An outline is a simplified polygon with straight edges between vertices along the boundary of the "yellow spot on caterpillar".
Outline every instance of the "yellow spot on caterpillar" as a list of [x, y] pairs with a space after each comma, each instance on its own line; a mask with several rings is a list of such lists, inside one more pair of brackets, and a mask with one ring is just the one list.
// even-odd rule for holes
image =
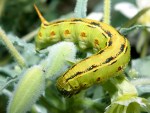
[[94, 41], [95, 46], [100, 44], [99, 43], [99, 42], [96, 38]]
[[85, 32], [81, 32], [80, 36], [83, 37], [87, 37]]
[[39, 33], [39, 37], [42, 37], [42, 33], [40, 31]]
[[50, 34], [50, 37], [52, 37], [56, 35], [54, 31], [53, 30]]
[[66, 35], [70, 34], [70, 31], [69, 30], [65, 30], [64, 33], [64, 35]]
[[38, 34], [39, 36], [38, 37], [41, 41], [42, 39], [42, 33], [40, 31]]

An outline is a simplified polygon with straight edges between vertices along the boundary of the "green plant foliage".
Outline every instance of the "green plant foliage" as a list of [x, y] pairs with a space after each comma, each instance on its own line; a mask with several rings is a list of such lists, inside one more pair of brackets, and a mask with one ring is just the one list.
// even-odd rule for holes
[[132, 60], [131, 64], [132, 62], [132, 68], [138, 71], [138, 75], [141, 76], [145, 76], [150, 77], [149, 73], [150, 73], [149, 67], [150, 65], [150, 56], [147, 56], [147, 57], [139, 59], [133, 60]]

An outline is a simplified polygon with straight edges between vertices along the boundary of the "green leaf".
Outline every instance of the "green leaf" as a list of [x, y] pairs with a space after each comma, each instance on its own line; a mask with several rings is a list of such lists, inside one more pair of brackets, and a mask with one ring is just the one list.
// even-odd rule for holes
[[150, 9], [150, 7], [146, 8], [143, 9], [139, 12], [132, 18], [123, 25], [122, 27], [125, 28], [132, 26], [135, 22], [136, 23], [139, 18]]
[[136, 70], [139, 74], [139, 76], [146, 76], [150, 77], [150, 56], [140, 59], [132, 60], [131, 65], [132, 63], [132, 68]]
[[11, 34], [7, 35], [9, 36], [9, 38], [15, 47], [20, 51], [21, 51], [22, 54], [21, 54], [24, 58], [27, 64], [27, 66], [31, 66], [35, 64], [39, 63], [40, 59], [45, 55], [43, 54], [37, 54], [35, 50], [35, 45], [31, 43], [28, 43], [23, 40], [19, 39], [18, 37], [14, 36]]

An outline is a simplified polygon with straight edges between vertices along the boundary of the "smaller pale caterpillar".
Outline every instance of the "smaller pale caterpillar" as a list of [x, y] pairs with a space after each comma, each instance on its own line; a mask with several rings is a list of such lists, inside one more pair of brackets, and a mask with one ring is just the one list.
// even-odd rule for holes
[[36, 46], [37, 50], [39, 50], [63, 40], [68, 41], [74, 42], [80, 49], [84, 50], [93, 48], [93, 51], [97, 53], [81, 61], [73, 66], [66, 72], [61, 76], [58, 79], [56, 85], [59, 91], [65, 96], [71, 96], [79, 92], [83, 89], [87, 88], [97, 83], [101, 83], [106, 80], [119, 74], [127, 64], [129, 62], [130, 58], [130, 45], [127, 39], [121, 35], [112, 27], [111, 26], [104, 23], [93, 20], [77, 18], [57, 21], [55, 22], [50, 22], [50, 23], [45, 20], [35, 5], [35, 8], [42, 22], [41, 27], [35, 40], [36, 42]]

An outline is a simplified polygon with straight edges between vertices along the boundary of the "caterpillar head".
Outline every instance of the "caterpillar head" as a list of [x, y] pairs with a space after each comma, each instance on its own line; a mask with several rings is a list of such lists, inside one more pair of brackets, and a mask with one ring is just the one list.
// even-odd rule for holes
[[69, 82], [66, 82], [66, 81], [63, 77], [62, 75], [61, 77], [59, 77], [56, 83], [56, 86], [59, 92], [65, 97], [71, 97], [71, 96], [80, 92], [80, 89], [76, 89], [72, 87], [74, 86], [71, 86]]

